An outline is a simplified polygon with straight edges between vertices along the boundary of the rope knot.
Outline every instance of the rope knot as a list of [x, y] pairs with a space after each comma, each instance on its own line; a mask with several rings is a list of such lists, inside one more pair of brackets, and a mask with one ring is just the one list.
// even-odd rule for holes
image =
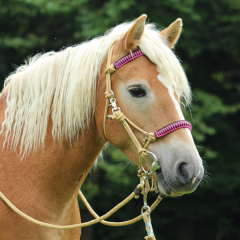
[[142, 148], [138, 150], [138, 155], [139, 153], [140, 157], [145, 158], [143, 157], [147, 156], [147, 152], [146, 154], [147, 150], [143, 148]]
[[[146, 174], [142, 171], [144, 170], [139, 169], [137, 175], [139, 177], [141, 177], [145, 175]], [[139, 183], [139, 185], [140, 185], [140, 184]]]
[[121, 122], [123, 122], [126, 118], [126, 116], [120, 111], [115, 111], [116, 120], [117, 120]]
[[105, 94], [105, 98], [114, 98], [114, 95], [112, 91], [106, 91]]
[[114, 65], [112, 64], [105, 70], [105, 74], [110, 73], [111, 74], [115, 72], [116, 70]]
[[153, 132], [149, 132], [151, 133], [148, 135], [149, 140], [151, 141], [155, 141], [156, 139], [155, 134]]
[[144, 237], [145, 240], [156, 240], [155, 236], [153, 235], [148, 236]]

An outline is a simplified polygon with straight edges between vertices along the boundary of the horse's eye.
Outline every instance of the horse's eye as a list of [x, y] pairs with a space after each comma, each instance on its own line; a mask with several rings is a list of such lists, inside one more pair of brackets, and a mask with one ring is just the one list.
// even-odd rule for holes
[[142, 88], [135, 86], [136, 87], [131, 87], [129, 90], [130, 93], [132, 97], [142, 97], [146, 95], [145, 89], [144, 91]]

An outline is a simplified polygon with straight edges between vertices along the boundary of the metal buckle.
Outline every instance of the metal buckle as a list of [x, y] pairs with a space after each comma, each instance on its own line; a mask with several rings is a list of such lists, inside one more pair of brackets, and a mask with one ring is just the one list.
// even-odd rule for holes
[[[116, 100], [115, 98], [112, 98], [109, 100], [111, 104], [108, 105], [113, 107], [112, 110], [113, 115], [115, 115], [115, 111], [121, 111], [120, 107], [117, 107]], [[113, 92], [111, 89], [112, 93], [113, 93]]]
[[149, 211], [148, 215], [149, 214], [150, 216], [151, 210], [150, 208], [147, 204], [147, 191], [145, 188], [144, 192], [143, 201], [144, 199], [144, 204], [142, 208], [141, 207], [141, 212], [142, 216], [143, 214], [144, 209], [148, 209]]

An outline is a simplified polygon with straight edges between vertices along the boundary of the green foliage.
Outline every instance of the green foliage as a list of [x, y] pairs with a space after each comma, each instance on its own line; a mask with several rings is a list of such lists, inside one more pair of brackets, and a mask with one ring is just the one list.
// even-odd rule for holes
[[[164, 28], [179, 17], [183, 19], [183, 32], [175, 51], [181, 59], [192, 88], [194, 97], [193, 106], [190, 110], [185, 109], [185, 116], [193, 125], [193, 135], [199, 151], [207, 166], [207, 170], [210, 174], [210, 181], [203, 183], [195, 193], [176, 199], [165, 199], [152, 215], [153, 223], [157, 239], [173, 239], [186, 240], [197, 239], [213, 240], [238, 239], [240, 235], [237, 219], [240, 213], [239, 203], [240, 199], [240, 169], [239, 165], [240, 147], [239, 129], [240, 89], [240, 33], [239, 29], [240, 21], [240, 0], [163, 0], [159, 1], [151, 0], [146, 1], [126, 0], [100, 0], [0, 0], [0, 71], [1, 85], [8, 74], [14, 70], [12, 64], [19, 65], [29, 56], [40, 52], [53, 50], [57, 51], [65, 46], [81, 42], [101, 34], [118, 23], [128, 20], [132, 20], [143, 13], [148, 14], [148, 22], [155, 22], [159, 28]], [[81, 189], [99, 214], [103, 214], [129, 194], [135, 187], [138, 182], [136, 174], [137, 170], [117, 149], [110, 147], [105, 151], [104, 161], [99, 161], [99, 167], [92, 171]], [[92, 226], [90, 231], [83, 229], [83, 239], [142, 239], [145, 233], [143, 222], [127, 227], [115, 229], [100, 225]], [[139, 214], [142, 203], [139, 198], [125, 207], [113, 216], [110, 220], [123, 221]], [[86, 209], [80, 204], [83, 220], [87, 218]], [[148, 201], [152, 202], [156, 196], [152, 195]]]

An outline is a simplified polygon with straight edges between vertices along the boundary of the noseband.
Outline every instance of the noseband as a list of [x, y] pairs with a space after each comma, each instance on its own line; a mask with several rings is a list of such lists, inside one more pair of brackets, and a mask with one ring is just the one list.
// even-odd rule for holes
[[[111, 119], [111, 120], [115, 119], [121, 122], [135, 145], [137, 147], [140, 158], [140, 166], [145, 173], [148, 172], [144, 170], [142, 163], [142, 159], [150, 152], [146, 149], [150, 143], [150, 142], [154, 141], [158, 138], [162, 137], [178, 129], [183, 128], [188, 128], [192, 131], [192, 126], [188, 121], [182, 120], [168, 124], [168, 125], [154, 132], [147, 132], [136, 125], [129, 119], [126, 117], [119, 107], [117, 107], [116, 100], [113, 92], [111, 88], [111, 75], [119, 68], [138, 57], [145, 55], [139, 48], [135, 51], [128, 54], [115, 62], [111, 65], [111, 59], [114, 46], [116, 42], [114, 42], [111, 46], [108, 53], [107, 65], [107, 69], [105, 70], [106, 78], [106, 90], [105, 95], [106, 101], [104, 117], [103, 125], [104, 135], [107, 140], [106, 133], [106, 118]], [[129, 125], [129, 124], [136, 129], [141, 132], [142, 132], [144, 137], [143, 142], [143, 147], [139, 142], [133, 132]], [[153, 164], [155, 166], [154, 169], [155, 170], [153, 173], [153, 165], [152, 167], [152, 174], [160, 167], [157, 162], [156, 156], [152, 153], [155, 159]], [[109, 103], [109, 100], [112, 107], [112, 115], [107, 115]]]

